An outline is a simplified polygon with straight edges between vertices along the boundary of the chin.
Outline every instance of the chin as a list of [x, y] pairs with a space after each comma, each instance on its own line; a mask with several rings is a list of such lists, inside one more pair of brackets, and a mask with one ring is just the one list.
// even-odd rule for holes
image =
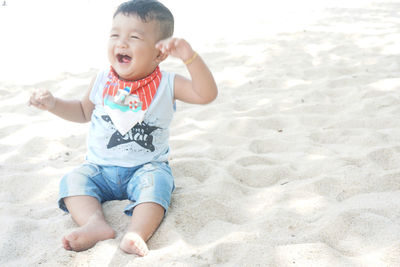
[[117, 65], [119, 64], [114, 65], [113, 63], [112, 67], [114, 70], [118, 75], [121, 79], [125, 79], [131, 75], [128, 74], [130, 73], [126, 71], [125, 68], [120, 68], [122, 67]]

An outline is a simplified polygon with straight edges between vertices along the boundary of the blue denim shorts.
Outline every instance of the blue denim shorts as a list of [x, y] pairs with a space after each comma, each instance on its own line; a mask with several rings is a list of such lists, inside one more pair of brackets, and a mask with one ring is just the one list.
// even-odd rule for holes
[[152, 202], [160, 205], [167, 211], [170, 204], [171, 196], [174, 189], [174, 179], [170, 168], [168, 162], [152, 162], [140, 166], [131, 168], [111, 166], [104, 166], [87, 163], [81, 165], [64, 176], [61, 180], [58, 205], [61, 209], [68, 212], [63, 199], [66, 197], [82, 195], [96, 197], [100, 203], [112, 200], [123, 200], [128, 199], [132, 202], [126, 206], [124, 211], [127, 215], [131, 215], [135, 206], [145, 202]]

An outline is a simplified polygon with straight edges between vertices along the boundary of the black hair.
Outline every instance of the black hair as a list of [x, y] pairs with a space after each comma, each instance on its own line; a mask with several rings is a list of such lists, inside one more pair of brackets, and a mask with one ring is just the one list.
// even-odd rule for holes
[[160, 40], [168, 38], [173, 35], [174, 27], [174, 19], [172, 14], [168, 8], [167, 8], [161, 3], [155, 0], [133, 0], [122, 3], [119, 6], [112, 17], [114, 18], [121, 13], [126, 16], [134, 15], [139, 17], [143, 22], [147, 22], [153, 20], [157, 21], [159, 24], [160, 36]]

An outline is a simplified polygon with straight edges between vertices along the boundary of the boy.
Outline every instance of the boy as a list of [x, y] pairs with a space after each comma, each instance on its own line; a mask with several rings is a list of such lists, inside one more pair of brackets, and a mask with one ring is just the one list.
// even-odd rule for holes
[[[163, 5], [155, 0], [133, 0], [120, 5], [114, 14], [108, 49], [108, 57], [111, 64], [111, 70], [102, 71], [97, 74], [82, 100], [64, 100], [54, 97], [47, 91], [34, 92], [30, 98], [30, 104], [67, 120], [77, 122], [91, 122], [87, 141], [88, 149], [85, 163], [63, 177], [60, 184], [59, 207], [70, 214], [79, 227], [62, 238], [63, 247], [68, 250], [81, 251], [91, 248], [99, 241], [114, 238], [115, 233], [105, 220], [101, 205], [105, 201], [119, 199], [128, 199], [132, 202], [125, 208], [125, 213], [132, 216], [130, 224], [120, 244], [120, 248], [127, 253], [143, 256], [148, 253], [147, 241], [159, 226], [168, 208], [174, 186], [172, 174], [167, 160], [169, 151], [168, 141], [170, 124], [175, 108], [175, 100], [198, 104], [207, 104], [217, 97], [217, 89], [213, 76], [204, 62], [185, 39], [172, 38], [174, 21], [171, 12]], [[179, 58], [185, 63], [192, 79], [187, 79], [182, 76], [160, 71], [158, 64], [170, 55]]]

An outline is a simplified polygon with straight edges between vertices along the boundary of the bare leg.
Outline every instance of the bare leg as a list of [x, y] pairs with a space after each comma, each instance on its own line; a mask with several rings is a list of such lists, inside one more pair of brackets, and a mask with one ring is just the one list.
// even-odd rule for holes
[[63, 245], [66, 250], [82, 251], [91, 248], [99, 241], [110, 239], [115, 237], [115, 232], [106, 222], [103, 214], [101, 205], [96, 198], [89, 196], [74, 196], [65, 198], [64, 201], [74, 221], [81, 227], [64, 236], [62, 240]]
[[136, 254], [140, 256], [145, 256], [148, 252], [148, 248], [146, 243], [150, 238], [156, 230], [160, 224], [164, 216], [165, 211], [163, 207], [158, 204], [149, 202], [140, 204], [134, 208], [132, 216], [130, 225], [120, 244], [120, 248], [127, 253], [132, 254]]

